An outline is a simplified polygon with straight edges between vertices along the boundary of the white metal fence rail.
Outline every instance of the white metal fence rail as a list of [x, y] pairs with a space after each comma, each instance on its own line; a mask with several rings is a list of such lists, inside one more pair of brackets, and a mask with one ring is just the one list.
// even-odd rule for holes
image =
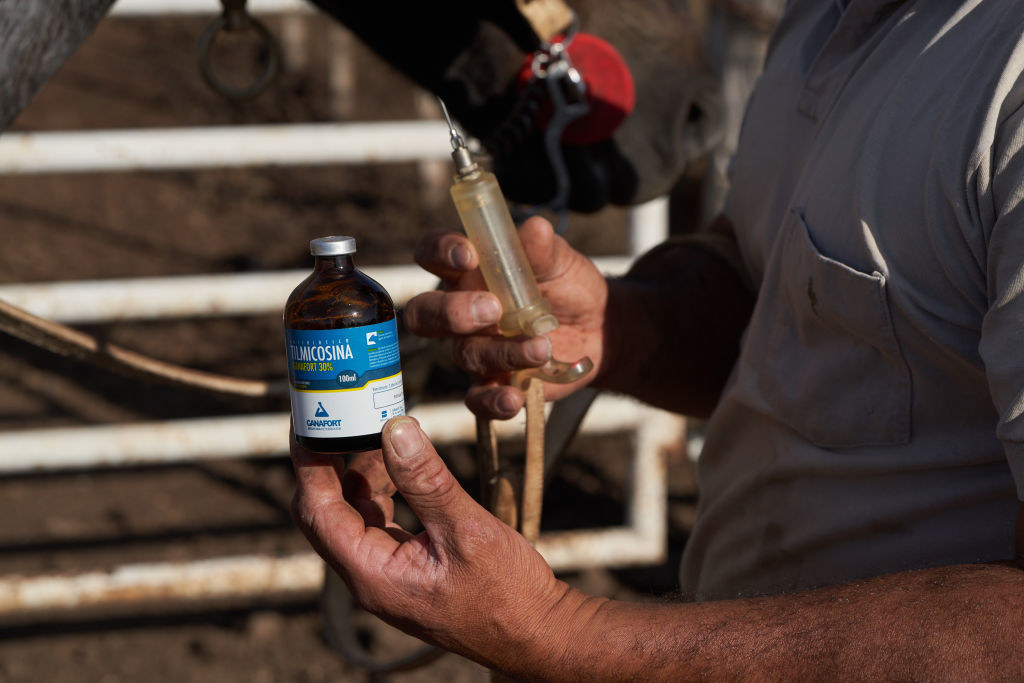
[[[0, 174], [154, 170], [278, 164], [373, 163], [445, 159], [448, 152], [446, 129], [436, 120], [392, 123], [323, 124], [8, 134], [0, 137]], [[0, 474], [30, 471], [110, 467], [219, 458], [281, 455], [286, 451], [287, 413], [0, 433]], [[0, 612], [111, 603], [129, 594], [135, 600], [170, 597], [204, 599], [271, 592], [316, 590], [323, 575], [318, 559], [309, 552], [285, 557], [251, 556], [180, 563], [132, 565], [74, 576], [0, 576]], [[0, 297], [41, 316], [70, 323], [167, 317], [257, 314], [279, 310], [290, 289], [308, 272], [280, 272], [51, 283], [0, 286]], [[581, 433], [631, 431], [635, 434], [625, 527], [544, 534], [537, 547], [554, 569], [658, 562], [664, 558], [666, 537], [666, 493], [663, 452], [683, 438], [680, 419], [624, 398], [601, 396], [583, 423]], [[667, 231], [667, 202], [663, 198], [633, 210], [630, 221], [630, 256], [597, 259], [598, 266], [610, 273], [622, 272], [632, 257], [664, 239]], [[419, 406], [414, 412], [436, 443], [471, 442], [475, 435], [472, 417], [460, 404], [443, 403]], [[366, 268], [401, 303], [436, 284], [433, 277], [411, 266], [375, 267]], [[219, 11], [214, 0], [122, 0], [114, 7], [114, 15], [138, 16]], [[307, 9], [304, 4], [287, 0], [249, 0], [253, 11], [291, 11]], [[521, 421], [501, 424], [502, 435], [521, 434]]]
[[151, 128], [135, 130], [100, 130], [79, 132], [5, 133], [3, 151], [0, 155], [0, 173], [66, 173], [144, 170], [172, 170], [263, 165], [309, 165], [415, 161], [447, 158], [450, 151], [446, 127], [439, 121], [389, 122], [336, 124], [291, 124], [172, 128]]
[[[286, 271], [53, 282], [9, 285], [0, 285], [0, 298], [42, 317], [65, 323], [81, 324], [120, 320], [134, 320], [176, 317], [205, 317], [231, 315], [254, 315], [278, 312], [292, 289], [310, 273], [307, 269]], [[361, 269], [385, 287], [395, 301], [404, 302], [416, 294], [436, 287], [437, 278], [415, 266], [369, 266]], [[624, 273], [630, 257], [606, 257], [595, 259], [595, 263], [604, 273]], [[0, 155], [4, 139], [0, 138]]]

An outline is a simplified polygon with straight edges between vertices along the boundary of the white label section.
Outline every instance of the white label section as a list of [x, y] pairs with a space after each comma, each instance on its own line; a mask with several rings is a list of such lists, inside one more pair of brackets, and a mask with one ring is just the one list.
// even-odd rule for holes
[[291, 390], [291, 399], [293, 423], [296, 434], [316, 438], [339, 438], [379, 433], [386, 422], [392, 417], [405, 414], [404, 396], [401, 372], [396, 375], [372, 381], [357, 389], [330, 391], [303, 391]]

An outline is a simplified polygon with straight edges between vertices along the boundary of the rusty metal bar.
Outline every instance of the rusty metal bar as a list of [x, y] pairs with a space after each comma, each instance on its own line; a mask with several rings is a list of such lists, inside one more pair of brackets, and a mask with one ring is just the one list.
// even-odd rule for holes
[[200, 600], [281, 593], [316, 591], [322, 583], [324, 564], [313, 552], [280, 557], [257, 555], [219, 558], [186, 562], [136, 564], [123, 565], [109, 571], [95, 571], [77, 574], [50, 574], [31, 576], [12, 575], [0, 578], [0, 613], [7, 613], [105, 606], [167, 600]]
[[[287, 413], [176, 420], [82, 427], [37, 429], [0, 432], [0, 475], [36, 471], [181, 463], [198, 460], [281, 455], [286, 452], [289, 417]], [[475, 419], [462, 403], [446, 402], [418, 406], [409, 413], [417, 418], [435, 443], [472, 442], [475, 438]], [[582, 425], [581, 433], [607, 433], [632, 429], [646, 421], [657, 411], [630, 399], [608, 395], [598, 397]], [[521, 418], [495, 423], [501, 438], [522, 437], [523, 422]]]
[[[288, 295], [310, 272], [306, 270], [297, 270], [136, 278], [104, 279], [0, 285], [0, 298], [37, 316], [68, 324], [76, 324], [175, 317], [205, 317], [280, 313]], [[363, 270], [384, 286], [399, 306], [413, 296], [436, 287], [437, 278], [414, 265], [368, 266]], [[632, 259], [628, 257], [601, 257], [593, 260], [603, 273], [614, 275], [624, 273]]]
[[[179, 562], [123, 565], [108, 571], [94, 571], [77, 574], [12, 575], [0, 576], [0, 615], [49, 610], [109, 606], [165, 600], [197, 601], [294, 592], [311, 593], [320, 589], [323, 577], [323, 564], [313, 552], [280, 557], [257, 555]], [[666, 491], [664, 472], [664, 451], [681, 439], [682, 419], [620, 397], [597, 401], [582, 425], [583, 432], [597, 433], [635, 429], [636, 443], [630, 486], [627, 492], [627, 526], [596, 530], [571, 531], [542, 534], [536, 546], [555, 571], [601, 566], [625, 566], [663, 561], [665, 555]], [[476, 430], [471, 418], [453, 423], [447, 411], [420, 418], [434, 438], [472, 440]], [[521, 427], [509, 422], [500, 423], [500, 433], [507, 435], [521, 433]], [[286, 424], [287, 416], [281, 416], [281, 425]]]

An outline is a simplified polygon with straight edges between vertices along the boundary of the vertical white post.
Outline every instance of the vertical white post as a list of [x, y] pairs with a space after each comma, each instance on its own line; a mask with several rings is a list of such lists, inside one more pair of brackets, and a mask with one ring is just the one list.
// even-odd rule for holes
[[335, 119], [347, 119], [353, 116], [355, 108], [356, 73], [353, 56], [353, 38], [351, 32], [332, 21], [327, 34], [327, 56], [329, 109]]
[[[447, 201], [448, 194], [447, 189], [451, 181], [452, 170], [450, 164], [445, 161], [439, 161], [423, 160], [417, 164], [420, 183], [421, 203], [428, 208], [435, 208], [443, 200]], [[417, 90], [414, 95], [414, 105], [417, 117], [421, 119], [432, 120], [441, 120], [440, 108], [434, 95], [424, 90]], [[438, 125], [439, 135], [442, 135], [443, 127]]]
[[659, 197], [631, 209], [629, 213], [629, 248], [631, 256], [637, 256], [647, 251], [665, 240], [668, 235], [668, 224], [669, 214], [668, 197]]
[[306, 15], [295, 13], [289, 13], [281, 16], [280, 33], [280, 41], [284, 68], [293, 73], [305, 71], [309, 64], [309, 40], [308, 19]]

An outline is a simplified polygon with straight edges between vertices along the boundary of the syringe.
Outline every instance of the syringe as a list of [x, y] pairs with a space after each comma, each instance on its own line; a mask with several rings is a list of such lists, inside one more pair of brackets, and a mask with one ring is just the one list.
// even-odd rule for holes
[[[479, 167], [473, 160], [463, 139], [456, 130], [445, 105], [439, 98], [443, 114], [450, 129], [452, 156], [457, 173], [450, 191], [467, 236], [475, 247], [480, 260], [480, 268], [488, 288], [500, 301], [503, 313], [498, 325], [504, 336], [545, 336], [560, 326], [540, 292], [495, 176]], [[549, 382], [568, 383], [584, 377], [594, 366], [588, 356], [572, 363], [551, 359], [537, 370], [525, 371]]]

